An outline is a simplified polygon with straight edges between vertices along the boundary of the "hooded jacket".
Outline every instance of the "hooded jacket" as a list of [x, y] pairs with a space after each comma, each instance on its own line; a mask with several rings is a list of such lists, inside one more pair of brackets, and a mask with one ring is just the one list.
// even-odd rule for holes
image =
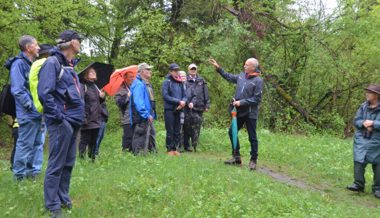
[[218, 68], [217, 71], [223, 78], [232, 83], [237, 83], [235, 94], [235, 100], [240, 101], [240, 106], [236, 108], [238, 112], [237, 115], [238, 117], [247, 116], [252, 119], [258, 119], [258, 107], [261, 101], [263, 88], [263, 80], [258, 76], [253, 76], [247, 77], [245, 72], [240, 72], [242, 73], [236, 75], [225, 72], [222, 68]]
[[81, 126], [84, 118], [84, 101], [81, 93], [82, 91], [78, 76], [63, 54], [56, 49], [49, 58], [45, 62], [41, 68], [39, 74], [38, 93], [40, 101], [43, 105], [47, 125], [54, 123], [60, 123], [64, 120], [66, 120], [71, 124], [75, 126]]
[[187, 101], [186, 93], [185, 92], [183, 83], [175, 80], [170, 74], [168, 74], [165, 81], [163, 82], [162, 87], [162, 93], [164, 101], [164, 109], [167, 110], [171, 110], [175, 111], [178, 106], [179, 106], [181, 100], [182, 101]]
[[20, 52], [18, 56], [11, 60], [6, 62], [5, 67], [10, 69], [11, 87], [11, 92], [14, 97], [16, 106], [16, 116], [21, 124], [25, 122], [30, 119], [41, 119], [41, 114], [38, 112], [33, 103], [33, 98], [30, 91], [29, 78], [30, 67], [32, 63], [25, 54], [24, 52]]
[[156, 119], [156, 114], [155, 114], [151, 104], [149, 93], [147, 86], [141, 77], [138, 75], [131, 85], [130, 113], [131, 121], [132, 124], [139, 123], [143, 121], [145, 121], [151, 116]]

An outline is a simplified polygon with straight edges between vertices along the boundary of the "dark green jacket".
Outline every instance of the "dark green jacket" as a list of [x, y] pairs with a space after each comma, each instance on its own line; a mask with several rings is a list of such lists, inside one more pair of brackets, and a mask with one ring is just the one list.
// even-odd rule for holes
[[[353, 145], [354, 153], [354, 161], [362, 163], [367, 163], [380, 164], [380, 104], [375, 108], [369, 108], [369, 104], [370, 103], [366, 102], [362, 104], [357, 112], [354, 122], [354, 127], [355, 125], [356, 130], [354, 138], [354, 147]], [[363, 125], [364, 120], [374, 120], [373, 132], [368, 132]]]

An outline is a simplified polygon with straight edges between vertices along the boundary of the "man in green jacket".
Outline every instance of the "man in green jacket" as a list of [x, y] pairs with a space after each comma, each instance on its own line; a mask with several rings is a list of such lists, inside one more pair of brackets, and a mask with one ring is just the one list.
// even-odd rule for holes
[[366, 89], [366, 101], [362, 104], [357, 112], [354, 123], [356, 130], [354, 138], [354, 144], [353, 148], [354, 154], [354, 183], [346, 188], [351, 191], [360, 192], [364, 192], [365, 184], [365, 169], [368, 163], [372, 164], [372, 167], [374, 175], [374, 179], [372, 187], [372, 192], [376, 198], [380, 198], [380, 85], [369, 85]]

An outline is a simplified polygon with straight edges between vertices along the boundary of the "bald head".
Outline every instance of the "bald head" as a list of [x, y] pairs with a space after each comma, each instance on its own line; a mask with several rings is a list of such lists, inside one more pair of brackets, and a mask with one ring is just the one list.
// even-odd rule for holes
[[256, 67], [260, 66], [259, 65], [259, 63], [257, 59], [253, 58], [248, 58], [250, 59], [247, 59], [246, 63], [249, 63], [255, 66]]
[[250, 58], [246, 60], [244, 67], [244, 72], [249, 74], [250, 73], [256, 72], [256, 68], [258, 68], [259, 64], [258, 60], [254, 58]]

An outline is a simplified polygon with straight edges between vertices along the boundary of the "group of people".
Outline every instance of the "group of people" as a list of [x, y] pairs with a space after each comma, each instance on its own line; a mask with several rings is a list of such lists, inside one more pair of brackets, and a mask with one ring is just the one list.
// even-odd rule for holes
[[[76, 31], [66, 30], [59, 35], [56, 47], [45, 44], [39, 45], [33, 36], [24, 36], [19, 39], [20, 54], [6, 63], [10, 70], [11, 84], [11, 92], [15, 99], [17, 123], [12, 124], [17, 129], [18, 137], [16, 142], [12, 167], [15, 180], [19, 181], [29, 177], [33, 178], [41, 172], [43, 156], [43, 146], [46, 128], [49, 136], [49, 154], [44, 183], [44, 199], [46, 208], [50, 211], [53, 217], [60, 217], [61, 208], [72, 208], [72, 203], [69, 194], [70, 181], [78, 147], [80, 156], [84, 158], [87, 146], [89, 158], [94, 161], [97, 153], [99, 144], [104, 134], [104, 130], [108, 117], [108, 113], [105, 103], [105, 93], [96, 86], [97, 72], [91, 67], [86, 68], [79, 77], [74, 68], [78, 61], [75, 57], [80, 51], [81, 37]], [[173, 63], [168, 68], [169, 72], [162, 85], [162, 91], [166, 137], [167, 154], [171, 156], [179, 156], [181, 152], [196, 152], [204, 113], [210, 109], [210, 99], [206, 81], [198, 74], [198, 66], [193, 63], [188, 66], [188, 73], [181, 71], [178, 64]], [[120, 111], [121, 122], [123, 129], [122, 150], [137, 154], [157, 151], [156, 147], [154, 121], [156, 117], [156, 102], [153, 87], [151, 82], [153, 65], [142, 63], [137, 66], [137, 76], [129, 73], [124, 74], [123, 81], [114, 98]], [[380, 85], [372, 85], [367, 88], [367, 100], [360, 108], [355, 119], [356, 132], [354, 149], [355, 153], [355, 182], [348, 189], [354, 191], [364, 191], [364, 169], [368, 163], [372, 163], [375, 176], [373, 189], [376, 197], [380, 197], [379, 145], [380, 113]], [[214, 59], [209, 59], [210, 63], [223, 78], [232, 83], [236, 83], [236, 91], [231, 104], [237, 111], [237, 127], [239, 131], [245, 124], [247, 130], [251, 147], [249, 169], [256, 170], [258, 155], [258, 142], [256, 132], [259, 106], [263, 90], [263, 81], [258, 60], [250, 57], [244, 64], [244, 71], [239, 74], [231, 74], [224, 71]], [[227, 160], [224, 164], [241, 165], [240, 146], [237, 139], [237, 145], [232, 147], [232, 159]], [[76, 142], [79, 131], [81, 135], [79, 147]], [[228, 132], [233, 145], [232, 128]]]
[[[197, 72], [198, 67], [194, 64], [189, 64], [189, 74], [186, 78], [186, 73], [180, 70], [179, 64], [173, 63], [169, 67], [169, 73], [162, 85], [162, 94], [164, 101], [165, 127], [167, 132], [166, 141], [166, 146], [168, 154], [172, 156], [177, 156], [184, 151], [190, 152], [196, 149], [198, 142], [202, 121], [203, 112], [209, 110], [210, 102], [207, 85], [203, 78]], [[122, 147], [122, 151], [129, 151], [136, 155], [140, 153], [156, 152], [155, 131], [153, 122], [156, 117], [156, 104], [153, 87], [151, 83], [152, 71], [153, 67], [145, 63], [140, 63], [137, 68], [137, 74], [136, 79], [132, 73], [128, 73], [124, 74], [124, 81], [119, 91], [115, 96], [115, 100], [120, 110], [121, 123], [123, 128]]]

